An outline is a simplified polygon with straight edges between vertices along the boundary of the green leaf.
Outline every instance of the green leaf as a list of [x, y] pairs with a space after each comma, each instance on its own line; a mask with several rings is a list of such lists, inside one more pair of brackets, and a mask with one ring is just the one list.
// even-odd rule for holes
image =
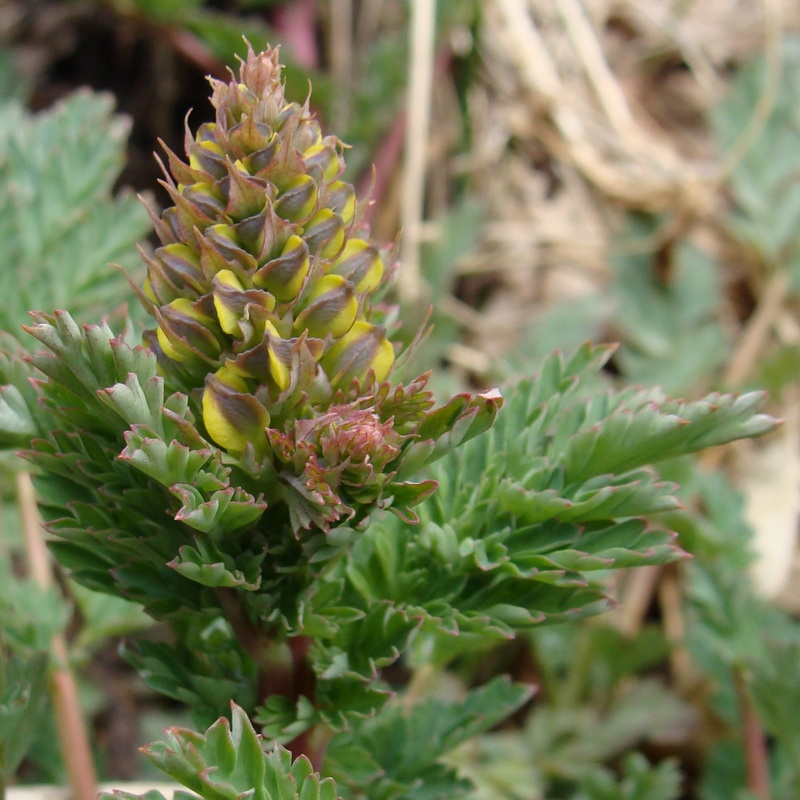
[[73, 650], [93, 650], [112, 638], [128, 635], [149, 628], [154, 624], [152, 619], [145, 614], [139, 605], [130, 602], [122, 598], [92, 591], [73, 583], [70, 587], [70, 593], [83, 618], [84, 623], [73, 644]]
[[529, 687], [510, 683], [506, 678], [498, 677], [483, 687], [471, 691], [462, 702], [449, 702], [433, 699], [424, 701], [406, 713], [400, 704], [389, 705], [374, 719], [366, 721], [350, 734], [344, 733], [332, 740], [325, 766], [336, 776], [353, 780], [355, 775], [344, 770], [357, 759], [364, 759], [355, 772], [364, 783], [358, 789], [372, 800], [388, 800], [394, 798], [434, 799], [440, 797], [461, 797], [469, 784], [458, 778], [453, 770], [442, 765], [441, 759], [460, 744], [489, 729], [507, 717], [532, 695]]
[[262, 734], [271, 740], [281, 743], [285, 743], [290, 741], [323, 720], [323, 716], [308, 698], [302, 696], [294, 703], [288, 698], [281, 695], [273, 695], [267, 698], [263, 706], [259, 707], [255, 719], [262, 727]]
[[178, 483], [192, 483], [200, 470], [211, 457], [211, 449], [195, 450], [173, 439], [169, 444], [159, 438], [148, 437], [141, 426], [134, 426], [132, 430], [125, 433], [126, 445], [119, 458], [126, 460], [146, 474], [165, 486], [170, 487]]
[[0, 386], [0, 448], [18, 447], [29, 442], [31, 438], [39, 432], [34, 419], [22, 394], [15, 385]]
[[655, 766], [648, 763], [647, 759], [639, 753], [631, 753], [623, 759], [621, 777], [607, 770], [599, 768], [588, 773], [580, 780], [581, 791], [574, 800], [676, 800], [680, 797], [682, 778], [674, 761], [666, 760]]
[[197, 537], [197, 548], [187, 544], [180, 547], [178, 554], [168, 565], [186, 578], [209, 587], [240, 587], [249, 591], [256, 591], [261, 583], [261, 566], [266, 552], [251, 554], [248, 559], [240, 558], [235, 566], [231, 565], [232, 559], [213, 546], [208, 540]]
[[322, 779], [312, 768], [307, 758], [303, 755], [293, 761], [289, 752], [277, 744], [266, 751], [243, 709], [232, 703], [232, 721], [221, 717], [203, 734], [179, 728], [167, 729], [167, 742], [155, 742], [143, 750], [146, 756], [167, 774], [206, 800], [235, 800], [243, 796], [250, 796], [257, 800], [334, 800], [337, 796], [334, 782], [329, 778]]
[[0, 291], [5, 299], [0, 314], [0, 328], [15, 334], [27, 319], [27, 310], [69, 306], [81, 319], [114, 308], [125, 291], [125, 279], [107, 265], [114, 261], [133, 271], [138, 267], [133, 244], [145, 236], [150, 227], [145, 211], [131, 194], [112, 195], [112, 187], [122, 167], [130, 122], [114, 114], [112, 97], [81, 90], [44, 112], [29, 114], [13, 101], [0, 102], [0, 239], [7, 267], [0, 275]]
[[602, 424], [583, 428], [568, 440], [563, 456], [566, 481], [570, 483], [606, 473], [622, 473], [639, 467], [738, 439], [762, 435], [775, 428], [775, 420], [756, 413], [766, 400], [762, 393], [750, 393], [739, 396], [712, 394], [700, 401], [689, 403], [671, 401], [659, 407], [641, 402], [620, 406], [604, 419]]
[[266, 503], [253, 497], [240, 487], [231, 487], [217, 490], [207, 496], [195, 486], [181, 482], [171, 487], [171, 493], [180, 499], [183, 505], [176, 514], [175, 519], [188, 525], [197, 530], [209, 533], [218, 538], [225, 534], [250, 526], [260, 518], [266, 508]]
[[747, 784], [746, 761], [741, 742], [737, 741], [723, 741], [716, 744], [709, 752], [703, 765], [704, 774], [699, 782], [699, 797], [703, 800], [757, 800], [756, 796], [751, 793], [744, 788]]
[[[568, 361], [557, 355], [547, 358], [539, 375], [505, 390], [506, 402], [491, 430], [450, 452], [429, 471], [440, 489], [419, 508], [420, 522], [414, 526], [378, 517], [356, 544], [345, 570], [353, 596], [344, 600], [355, 605], [385, 598], [423, 618], [426, 630], [505, 636], [534, 625], [604, 611], [609, 603], [601, 586], [589, 577], [598, 570], [671, 562], [683, 555], [673, 544], [674, 534], [653, 524], [647, 517], [677, 512], [676, 485], [661, 480], [649, 464], [732, 439], [767, 432], [775, 422], [757, 411], [764, 398], [756, 393], [739, 397], [714, 395], [692, 404], [669, 400], [656, 390], [597, 391], [596, 373], [613, 351], [586, 346]], [[460, 407], [455, 400], [437, 412], [446, 426]], [[443, 653], [453, 654], [453, 647], [443, 645]], [[438, 425], [436, 413], [428, 424]]]
[[797, 681], [797, 666], [800, 661], [800, 631], [797, 640], [789, 642], [767, 642], [752, 669], [752, 680], [749, 687], [764, 727], [775, 739], [785, 756], [790, 774], [786, 777], [794, 792], [800, 791], [800, 722], [792, 711], [800, 700], [800, 688]]
[[52, 638], [66, 627], [71, 609], [58, 589], [53, 587], [43, 589], [31, 578], [20, 578], [12, 573], [10, 563], [0, 559], [0, 618], [3, 622], [1, 633], [6, 643], [16, 652], [22, 655], [48, 650]]
[[254, 665], [244, 654], [226, 624], [217, 618], [185, 624], [182, 633], [182, 642], [175, 645], [145, 640], [138, 641], [132, 648], [124, 650], [124, 654], [142, 675], [147, 685], [162, 694], [184, 704], [191, 709], [194, 721], [200, 725], [207, 725], [225, 712], [232, 700], [250, 707], [254, 706], [257, 677]]
[[[627, 380], [646, 385], [660, 385], [668, 392], [690, 393], [707, 386], [710, 378], [723, 365], [729, 347], [718, 319], [721, 290], [718, 263], [690, 244], [682, 244], [675, 249], [666, 278], [656, 274], [653, 253], [633, 254], [616, 259], [614, 293], [617, 300], [613, 323], [619, 330], [623, 344], [617, 356], [617, 362]], [[646, 225], [635, 219], [631, 223], [631, 239], [655, 234], [655, 220], [648, 220]]]
[[47, 686], [48, 668], [48, 657], [46, 652], [40, 651], [24, 657], [14, 655], [6, 660], [0, 652], [0, 688], [5, 687], [0, 693], [0, 776], [6, 781], [12, 776], [23, 759], [38, 733], [49, 707]]
[[[730, 180], [738, 213], [733, 222], [734, 231], [745, 245], [755, 249], [766, 262], [777, 269], [786, 268], [790, 270], [795, 288], [800, 284], [800, 253], [797, 220], [800, 213], [800, 189], [795, 181], [786, 178], [795, 174], [800, 166], [800, 91], [793, 77], [800, 66], [800, 41], [795, 37], [785, 37], [781, 44], [781, 81], [770, 116], [734, 166]], [[712, 123], [723, 152], [732, 149], [742, 134], [744, 126], [764, 89], [766, 77], [765, 57], [761, 55], [744, 66], [734, 77], [729, 92], [712, 114]]]

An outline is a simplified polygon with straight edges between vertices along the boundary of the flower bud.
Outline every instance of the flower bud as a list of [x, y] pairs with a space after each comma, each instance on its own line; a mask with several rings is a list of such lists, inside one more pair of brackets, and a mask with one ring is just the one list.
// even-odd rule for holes
[[324, 182], [330, 182], [336, 179], [341, 171], [342, 165], [338, 154], [333, 146], [329, 143], [322, 143], [311, 146], [303, 152], [306, 168], [313, 175], [316, 170], [320, 170]]
[[350, 239], [345, 246], [340, 254], [329, 268], [329, 273], [340, 275], [353, 283], [357, 294], [370, 293], [380, 285], [384, 270], [383, 263], [378, 249], [362, 239]]
[[235, 226], [236, 237], [248, 254], [259, 263], [263, 263], [263, 259], [268, 258], [275, 254], [276, 248], [285, 240], [290, 224], [281, 219], [273, 210], [271, 204], [266, 204], [262, 211], [258, 214], [243, 220]]
[[321, 126], [317, 120], [309, 116], [307, 105], [302, 107], [295, 103], [286, 106], [282, 112], [277, 115], [275, 127], [283, 129], [289, 119], [293, 118], [298, 122], [292, 134], [291, 143], [298, 151], [303, 152], [314, 146], [319, 145], [323, 139]]
[[264, 150], [276, 139], [270, 126], [264, 122], [258, 120], [252, 113], [227, 131], [228, 140], [234, 150], [246, 153], [251, 153]]
[[[198, 144], [212, 143], [216, 143], [216, 138], [217, 126], [216, 122], [207, 122], [200, 125], [197, 130], [193, 141]], [[187, 136], [189, 136], [190, 148], [191, 146], [191, 138], [187, 128]]]
[[236, 453], [243, 452], [249, 442], [257, 449], [266, 444], [265, 429], [269, 424], [270, 416], [266, 408], [252, 395], [239, 390], [244, 386], [244, 382], [224, 367], [215, 374], [207, 376], [202, 401], [202, 419], [208, 434], [215, 443], [229, 451]]
[[197, 253], [185, 244], [173, 243], [157, 249], [154, 254], [156, 265], [151, 265], [151, 271], [158, 271], [162, 273], [169, 283], [179, 289], [187, 285], [200, 294], [206, 292], [206, 282], [200, 266], [200, 261]]
[[317, 207], [317, 183], [308, 175], [300, 175], [289, 182], [274, 205], [275, 212], [282, 218], [293, 221], [303, 220], [309, 217]]
[[269, 375], [279, 391], [284, 391], [289, 387], [291, 380], [292, 341], [288, 341], [279, 336], [277, 330], [267, 322], [268, 327], [263, 338], [263, 345], [268, 358]]
[[217, 179], [223, 177], [227, 170], [225, 163], [225, 155], [223, 149], [212, 139], [199, 141], [191, 146], [189, 154], [189, 164], [192, 169], [200, 170]]
[[216, 378], [227, 386], [241, 393], [248, 393], [251, 391], [246, 378], [235, 370], [230, 363], [227, 363], [219, 368], [214, 374]]
[[391, 343], [387, 340], [385, 331], [382, 327], [359, 320], [353, 324], [351, 329], [328, 350], [322, 358], [321, 363], [333, 386], [347, 387], [353, 379], [363, 382], [371, 370], [374, 374], [375, 378], [378, 382], [384, 381], [390, 372], [394, 359], [394, 353]]
[[225, 333], [239, 338], [242, 334], [241, 323], [244, 317], [249, 316], [248, 306], [258, 306], [268, 311], [272, 311], [275, 306], [275, 298], [268, 293], [257, 289], [245, 290], [236, 275], [230, 270], [225, 269], [217, 273], [213, 280], [213, 301], [220, 326]]
[[209, 213], [186, 197], [173, 185], [163, 182], [162, 184], [174, 203], [174, 223], [176, 227], [177, 239], [190, 242], [196, 231], [203, 231], [212, 225], [218, 212], [213, 211]]
[[334, 181], [328, 187], [328, 196], [325, 205], [340, 216], [343, 222], [346, 227], [350, 226], [354, 219], [357, 206], [355, 190], [352, 184], [342, 181]]
[[310, 269], [310, 261], [308, 247], [303, 239], [297, 235], [291, 235], [286, 242], [279, 256], [267, 262], [253, 276], [254, 286], [270, 291], [278, 301], [284, 303], [295, 299], [299, 294]]
[[325, 260], [337, 256], [345, 241], [344, 225], [340, 216], [328, 208], [322, 208], [308, 222], [304, 228], [303, 236], [312, 254], [317, 254]]
[[357, 409], [345, 406], [337, 409], [339, 413], [329, 423], [320, 437], [320, 451], [329, 465], [335, 465], [347, 461], [349, 468], [365, 462], [378, 471], [382, 471], [388, 463], [399, 455], [401, 438], [394, 429], [391, 421], [382, 423], [376, 414], [369, 409]]
[[237, 258], [244, 252], [238, 239], [235, 231], [230, 225], [223, 223], [219, 223], [208, 227], [204, 232], [204, 237], [214, 248], [218, 252], [227, 260], [232, 260]]
[[288, 340], [281, 337], [273, 323], [265, 319], [262, 324], [263, 330], [256, 345], [226, 362], [226, 366], [230, 372], [248, 381], [254, 381], [259, 384], [270, 386], [278, 392], [286, 391], [291, 382], [291, 371], [293, 351], [299, 340], [295, 339]]
[[258, 178], [252, 178], [239, 160], [234, 164], [229, 161], [227, 165], [228, 171], [228, 176], [222, 183], [227, 193], [227, 202], [224, 208], [225, 214], [234, 221], [240, 221], [260, 213], [266, 204], [267, 200], [267, 186], [265, 180]]
[[199, 182], [180, 188], [179, 189], [184, 199], [190, 202], [198, 208], [206, 215], [210, 218], [212, 218], [221, 213], [225, 207], [225, 203], [220, 197], [216, 189], [214, 184], [203, 182]]
[[156, 332], [159, 345], [166, 356], [173, 360], [181, 362], [190, 361], [196, 358], [212, 362], [219, 357], [222, 347], [220, 340], [222, 335], [217, 335], [218, 327], [215, 319], [202, 309], [202, 300], [195, 303], [186, 298], [179, 298], [155, 311], [159, 324]]
[[244, 165], [250, 174], [260, 176], [263, 171], [267, 171], [276, 159], [281, 145], [280, 139], [273, 135], [265, 147], [249, 154], [243, 160]]
[[155, 306], [168, 302], [178, 296], [177, 291], [150, 275], [148, 275], [145, 280], [143, 288], [144, 294]]
[[147, 264], [148, 272], [144, 285], [144, 293], [154, 306], [162, 306], [179, 297], [188, 294], [186, 285], [178, 281], [177, 285], [171, 278], [160, 261], [151, 257], [139, 247], [140, 254]]
[[308, 297], [304, 299], [305, 307], [295, 320], [293, 328], [298, 333], [306, 329], [312, 337], [324, 338], [327, 334], [338, 339], [350, 329], [355, 321], [359, 306], [352, 283], [337, 275], [326, 275], [316, 280]]

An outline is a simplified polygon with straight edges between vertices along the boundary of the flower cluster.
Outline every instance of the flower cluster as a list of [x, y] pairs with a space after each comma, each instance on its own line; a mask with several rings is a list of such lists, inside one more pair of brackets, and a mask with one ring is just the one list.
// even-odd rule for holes
[[[378, 391], [392, 369], [396, 353], [383, 324], [387, 311], [374, 300], [387, 286], [389, 253], [370, 242], [353, 186], [343, 180], [343, 145], [335, 136], [325, 136], [307, 106], [285, 101], [276, 49], [257, 55], [250, 50], [237, 78], [228, 83], [212, 80], [216, 120], [186, 134], [185, 161], [167, 148], [169, 173], [164, 184], [174, 204], [153, 220], [162, 245], [147, 260], [148, 276], [142, 297], [158, 324], [145, 341], [157, 353], [162, 374], [195, 401], [205, 436], [254, 477], [277, 476], [295, 528], [322, 526], [358, 515], [358, 506], [391, 503], [389, 487], [408, 448], [419, 444], [418, 430], [432, 404], [420, 379], [385, 403], [388, 393]], [[491, 407], [484, 428], [499, 406], [495, 397], [469, 403], [471, 416]], [[411, 414], [414, 419], [399, 432], [396, 421]], [[416, 501], [428, 493], [428, 484], [420, 484]]]

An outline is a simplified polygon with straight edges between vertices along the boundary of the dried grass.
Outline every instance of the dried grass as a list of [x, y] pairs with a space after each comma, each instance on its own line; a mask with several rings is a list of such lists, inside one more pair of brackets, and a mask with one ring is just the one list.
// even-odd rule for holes
[[[482, 81], [473, 87], [470, 104], [475, 147], [458, 166], [469, 170], [489, 209], [482, 248], [459, 266], [462, 274], [489, 273], [498, 275], [499, 287], [486, 310], [481, 340], [511, 346], [516, 323], [531, 319], [531, 312], [564, 298], [602, 292], [608, 281], [609, 250], [628, 211], [658, 212], [671, 222], [663, 237], [691, 229], [705, 238], [726, 206], [719, 181], [752, 140], [771, 105], [773, 86], [766, 85], [763, 101], [743, 123], [741, 142], [726, 156], [717, 153], [703, 119], [727, 89], [729, 68], [765, 49], [774, 55], [780, 34], [800, 28], [800, 9], [793, 0], [694, 0], [690, 3], [625, 0], [490, 0], [485, 4], [480, 43], [483, 65]], [[643, 248], [653, 249], [657, 242], [641, 242]], [[494, 327], [487, 337], [486, 323]]]

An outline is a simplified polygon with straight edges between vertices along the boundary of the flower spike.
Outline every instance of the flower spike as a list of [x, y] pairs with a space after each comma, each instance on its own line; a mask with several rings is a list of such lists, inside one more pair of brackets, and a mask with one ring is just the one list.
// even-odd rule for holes
[[[229, 459], [240, 459], [245, 473], [275, 476], [284, 486], [282, 493], [264, 486], [265, 494], [286, 499], [292, 527], [329, 527], [341, 519], [363, 518], [373, 506], [392, 505], [392, 477], [399, 473], [404, 454], [425, 425], [430, 403], [418, 401], [424, 380], [415, 381], [413, 393], [379, 388], [391, 375], [396, 352], [388, 334], [386, 308], [373, 305], [372, 296], [384, 288], [395, 270], [387, 267], [388, 250], [371, 243], [353, 186], [342, 179], [345, 147], [335, 136], [325, 135], [307, 106], [286, 101], [276, 49], [257, 54], [250, 49], [237, 75], [227, 82], [212, 80], [215, 120], [185, 134], [185, 160], [167, 149], [167, 189], [174, 203], [155, 221], [163, 245], [147, 260], [148, 276], [145, 291], [158, 326], [145, 337], [157, 353], [161, 374], [177, 389], [193, 399], [201, 432]], [[404, 502], [412, 494], [404, 484]]]

